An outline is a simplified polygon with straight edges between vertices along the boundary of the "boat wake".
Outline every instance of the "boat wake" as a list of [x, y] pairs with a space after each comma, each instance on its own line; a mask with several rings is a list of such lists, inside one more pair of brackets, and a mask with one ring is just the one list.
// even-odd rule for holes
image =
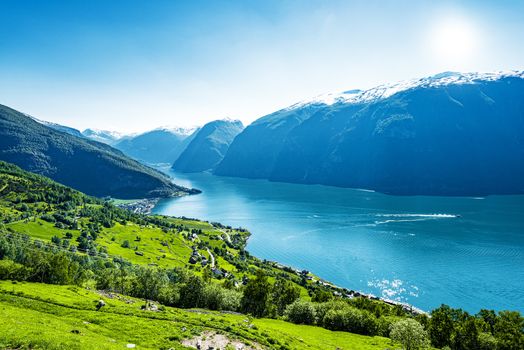
[[376, 214], [375, 217], [387, 218], [384, 220], [376, 220], [374, 225], [402, 222], [412, 222], [432, 220], [441, 219], [445, 219], [461, 217], [459, 215], [451, 214], [420, 214], [408, 213], [406, 214]]

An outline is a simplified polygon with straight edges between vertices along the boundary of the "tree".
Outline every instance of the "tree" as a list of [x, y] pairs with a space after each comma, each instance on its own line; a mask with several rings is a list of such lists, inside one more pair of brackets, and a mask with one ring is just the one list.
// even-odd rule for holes
[[167, 276], [160, 270], [149, 268], [141, 268], [138, 272], [137, 276], [137, 280], [139, 284], [139, 287], [142, 292], [143, 297], [147, 300], [158, 300], [158, 296], [162, 287], [164, 287], [167, 282]]
[[455, 332], [452, 338], [453, 348], [456, 349], [471, 350], [475, 350], [479, 348], [478, 340], [479, 334], [476, 323], [476, 318], [469, 316], [468, 318], [455, 327]]
[[445, 346], [450, 346], [451, 339], [454, 329], [454, 325], [452, 315], [452, 311], [450, 307], [446, 305], [442, 305], [436, 309], [431, 312], [431, 320], [429, 328], [429, 334], [431, 341], [432, 345], [438, 348], [442, 348]]
[[285, 313], [286, 316], [289, 321], [298, 324], [306, 324], [310, 325], [315, 323], [315, 309], [314, 305], [310, 302], [301, 300], [297, 300], [291, 304], [287, 306]]
[[182, 286], [180, 290], [180, 300], [179, 302], [181, 307], [186, 308], [198, 307], [202, 306], [204, 294], [204, 284], [202, 280], [199, 276], [192, 276], [188, 279], [187, 283]]
[[429, 343], [427, 332], [425, 331], [420, 323], [413, 319], [408, 318], [403, 320], [398, 321], [393, 324], [392, 323], [390, 335], [391, 339], [398, 342], [402, 344], [404, 350], [414, 350], [427, 347]]
[[61, 243], [61, 239], [55, 235], [51, 238], [52, 243], [54, 243], [56, 245], [60, 245]]
[[334, 308], [328, 310], [325, 314], [322, 321], [322, 326], [330, 330], [337, 331], [347, 331], [347, 314], [345, 310], [341, 308]]
[[333, 297], [332, 293], [320, 288], [317, 288], [314, 292], [312, 296], [312, 301], [315, 302], [326, 302], [332, 299]]
[[498, 346], [497, 345], [497, 341], [495, 337], [492, 334], [488, 333], [480, 333], [478, 337], [478, 340], [479, 350], [496, 350]]
[[289, 281], [280, 278], [276, 280], [276, 281], [273, 287], [272, 300], [273, 305], [276, 307], [276, 311], [279, 315], [283, 314], [287, 306], [292, 303], [300, 297], [300, 289], [295, 285]]
[[241, 303], [241, 308], [244, 313], [251, 314], [256, 317], [264, 317], [267, 313], [267, 309], [268, 299], [271, 287], [270, 283], [268, 281], [267, 277], [260, 268], [256, 273], [256, 277], [249, 280], [245, 288]]
[[498, 349], [503, 350], [524, 349], [524, 317], [522, 317], [518, 311], [500, 311], [495, 326], [495, 336], [498, 341]]
[[481, 309], [479, 312], [476, 316], [484, 321], [484, 322], [488, 327], [488, 329], [483, 329], [487, 332], [494, 333], [494, 327], [496, 322], [497, 316], [494, 310]]

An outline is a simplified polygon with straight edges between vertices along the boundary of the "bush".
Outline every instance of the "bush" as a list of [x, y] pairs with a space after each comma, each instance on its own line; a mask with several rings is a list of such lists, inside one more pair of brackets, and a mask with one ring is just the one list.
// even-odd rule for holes
[[286, 318], [291, 322], [298, 324], [306, 324], [310, 325], [315, 323], [316, 316], [315, 318], [316, 311], [313, 303], [301, 300], [297, 300], [291, 304], [287, 306], [285, 313]]
[[331, 301], [323, 303], [315, 303], [314, 306], [315, 306], [316, 322], [318, 325], [322, 325], [323, 323], [324, 318], [327, 312], [331, 309], [339, 309], [344, 308], [348, 305], [344, 302], [339, 300], [333, 300], [335, 301]]
[[328, 306], [333, 306], [329, 308], [323, 317], [321, 325], [328, 329], [333, 330], [346, 331], [359, 334], [368, 335], [376, 335], [378, 327], [376, 318], [366, 310], [359, 310], [346, 304], [340, 305], [340, 303], [324, 303]]
[[0, 280], [24, 280], [27, 278], [29, 271], [22, 265], [14, 262], [10, 260], [0, 260]]
[[121, 243], [121, 247], [126, 248], [130, 248], [130, 244], [128, 240], [124, 240], [122, 244]]
[[413, 319], [408, 318], [408, 319], [401, 320], [394, 323], [391, 327], [390, 335], [392, 340], [396, 341], [402, 344], [404, 350], [414, 350], [427, 347], [429, 346], [429, 340], [427, 332], [425, 331], [420, 323]]
[[234, 290], [229, 290], [222, 287], [218, 285], [213, 283], [208, 283], [204, 288], [202, 300], [202, 306], [208, 308], [212, 310], [221, 310], [236, 311], [240, 308], [240, 304], [242, 293], [238, 292]]
[[330, 330], [339, 331], [346, 330], [347, 323], [346, 314], [345, 310], [339, 309], [329, 309], [326, 313], [322, 321], [322, 326]]

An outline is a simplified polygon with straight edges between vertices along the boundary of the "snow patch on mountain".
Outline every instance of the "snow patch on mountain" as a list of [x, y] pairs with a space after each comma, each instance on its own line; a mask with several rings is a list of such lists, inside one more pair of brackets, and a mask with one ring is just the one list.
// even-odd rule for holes
[[126, 134], [120, 132], [114, 131], [104, 130], [92, 128], [88, 128], [83, 131], [82, 134], [89, 137], [97, 137], [95, 136], [104, 137], [109, 137], [114, 139], [118, 139], [124, 137], [122, 136], [126, 136]]
[[509, 77], [524, 78], [524, 71], [498, 71], [500, 72], [480, 73], [470, 73], [444, 72], [428, 77], [403, 81], [395, 83], [384, 84], [367, 90], [351, 90], [340, 93], [332, 93], [320, 95], [314, 98], [297, 103], [284, 110], [291, 110], [312, 105], [333, 105], [338, 103], [351, 104], [367, 103], [384, 99], [394, 95], [398, 93], [416, 88], [430, 88], [449, 85], [468, 84], [474, 84], [489, 81], [494, 81]]
[[155, 131], [164, 131], [183, 136], [188, 136], [194, 133], [194, 132], [199, 128], [195, 126], [191, 127], [184, 127], [166, 126], [162, 126], [152, 130]]

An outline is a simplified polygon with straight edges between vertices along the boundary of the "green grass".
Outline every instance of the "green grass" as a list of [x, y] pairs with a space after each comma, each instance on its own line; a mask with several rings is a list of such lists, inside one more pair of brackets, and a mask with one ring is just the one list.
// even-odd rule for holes
[[[318, 327], [295, 325], [281, 320], [263, 319], [254, 320], [242, 315], [196, 310], [184, 310], [167, 307], [161, 312], [143, 311], [139, 309], [143, 301], [127, 297], [123, 300], [106, 298], [94, 291], [74, 286], [61, 286], [32, 283], [13, 283], [9, 281], [0, 281], [0, 348], [63, 349], [125, 349], [128, 343], [136, 344], [137, 349], [178, 349], [183, 348], [180, 341], [210, 330], [225, 334], [231, 339], [237, 339], [245, 343], [257, 343], [268, 349], [277, 349], [284, 346], [290, 349], [346, 349], [367, 350], [393, 348], [394, 344], [387, 338], [362, 336], [344, 332], [333, 332]], [[108, 304], [99, 311], [95, 310], [96, 301], [102, 298]]]
[[8, 225], [17, 232], [22, 233], [29, 235], [34, 238], [50, 241], [53, 236], [57, 236], [62, 237], [66, 232], [70, 232], [77, 236], [78, 236], [78, 231], [68, 230], [61, 230], [57, 228], [52, 224], [39, 219], [35, 221], [31, 221], [27, 222], [23, 221], [15, 222]]

